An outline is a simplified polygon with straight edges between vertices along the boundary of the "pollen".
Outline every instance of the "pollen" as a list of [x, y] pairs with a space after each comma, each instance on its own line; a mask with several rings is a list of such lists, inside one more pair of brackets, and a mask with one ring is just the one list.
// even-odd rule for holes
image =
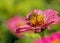
[[36, 22], [36, 17], [33, 16], [30, 20], [30, 23], [34, 24], [35, 26]]
[[38, 15], [37, 18], [38, 21], [42, 21], [44, 18], [44, 16], [42, 15]]
[[44, 20], [44, 16], [42, 14], [40, 15], [34, 13], [29, 16], [29, 20], [30, 24], [34, 25], [34, 26], [38, 25], [42, 25]]

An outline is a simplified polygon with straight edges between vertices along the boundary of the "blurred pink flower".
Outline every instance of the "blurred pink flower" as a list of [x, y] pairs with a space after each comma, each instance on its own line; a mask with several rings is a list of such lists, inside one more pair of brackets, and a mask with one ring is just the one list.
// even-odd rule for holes
[[29, 25], [33, 28], [31, 29], [35, 29], [35, 31], [40, 32], [42, 28], [43, 29], [47, 29], [46, 28], [50, 29], [49, 25], [52, 24], [57, 24], [59, 22], [59, 18], [60, 18], [57, 14], [58, 14], [58, 12], [54, 10], [50, 9], [44, 10], [46, 11], [36, 10], [37, 9], [30, 11], [27, 15], [26, 21], [27, 20], [28, 21], [28, 25]]
[[45, 37], [38, 39], [34, 40], [34, 42], [32, 43], [60, 43], [60, 33], [55, 33], [51, 34], [49, 37]]
[[27, 31], [30, 27], [26, 24], [26, 20], [23, 20], [25, 19], [19, 16], [15, 16], [11, 18], [7, 21], [7, 25], [9, 29], [12, 33], [18, 37], [21, 37], [22, 33], [19, 32]]

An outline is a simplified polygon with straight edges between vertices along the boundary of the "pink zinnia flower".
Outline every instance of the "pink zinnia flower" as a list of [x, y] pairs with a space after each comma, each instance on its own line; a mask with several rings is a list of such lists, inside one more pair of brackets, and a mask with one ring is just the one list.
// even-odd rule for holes
[[7, 21], [7, 25], [10, 31], [15, 35], [19, 37], [23, 34], [21, 33], [25, 31], [30, 31], [30, 30], [34, 32], [41, 32], [42, 28], [43, 30], [47, 28], [50, 29], [49, 25], [52, 24], [57, 24], [59, 22], [59, 18], [60, 18], [57, 14], [59, 13], [56, 11], [51, 10], [53, 9], [49, 9], [44, 11], [38, 10], [33, 10], [27, 14], [27, 18], [25, 19], [20, 16], [15, 16], [11, 18]]
[[32, 43], [60, 43], [60, 33], [55, 33], [51, 34], [49, 37], [45, 37], [38, 39], [37, 39]]
[[22, 33], [21, 32], [29, 30], [30, 27], [26, 24], [26, 20], [23, 20], [25, 19], [19, 16], [15, 16], [11, 18], [7, 21], [7, 25], [9, 29], [12, 33], [18, 37], [21, 37], [22, 35]]
[[59, 18], [58, 14], [57, 16], [58, 12], [51, 9], [48, 9], [44, 11], [40, 10], [35, 10], [37, 9], [31, 11], [27, 14], [27, 18], [25, 19], [29, 22], [27, 24], [31, 26], [33, 30], [34, 28], [36, 32], [40, 32], [42, 28], [43, 29], [47, 29], [46, 28], [50, 29], [49, 25], [52, 24], [57, 24], [59, 22]]

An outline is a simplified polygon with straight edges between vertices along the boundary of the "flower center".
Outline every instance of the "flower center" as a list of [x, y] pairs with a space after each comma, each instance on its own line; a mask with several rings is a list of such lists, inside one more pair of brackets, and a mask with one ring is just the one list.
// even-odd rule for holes
[[57, 40], [54, 40], [50, 43], [60, 43], [60, 39], [55, 39]]
[[42, 15], [40, 15], [33, 13], [29, 16], [29, 21], [31, 25], [36, 26], [42, 26], [40, 25], [44, 24], [44, 15], [40, 14]]

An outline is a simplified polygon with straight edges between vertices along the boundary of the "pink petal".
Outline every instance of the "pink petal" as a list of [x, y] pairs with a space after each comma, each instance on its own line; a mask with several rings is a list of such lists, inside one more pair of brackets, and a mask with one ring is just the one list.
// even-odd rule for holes
[[49, 10], [45, 10], [44, 13], [45, 19], [44, 17], [45, 23], [47, 21], [48, 17], [47, 17], [52, 10], [53, 9], [47, 9]]
[[60, 23], [59, 17], [55, 17], [57, 18], [53, 20], [55, 21], [51, 24], [58, 24], [59, 21]]
[[50, 37], [50, 40], [53, 41], [53, 40], [60, 39], [60, 33], [52, 33]]
[[[16, 31], [16, 29], [20, 28], [24, 28], [26, 29], [30, 28], [26, 23], [26, 21], [24, 20], [25, 19], [19, 16], [15, 16], [11, 18], [7, 21], [7, 26], [12, 33], [18, 37], [20, 37], [21, 33], [17, 34]], [[19, 25], [21, 26], [18, 26]], [[25, 27], [26, 27], [27, 28], [25, 28]]]
[[57, 24], [59, 22], [59, 18], [57, 14], [59, 13], [56, 11], [51, 10], [53, 9], [47, 9], [49, 10], [45, 10], [44, 13], [45, 18], [44, 19], [45, 23], [49, 23], [53, 21], [53, 24]]
[[39, 15], [44, 13], [40, 10], [34, 10], [35, 13]]
[[43, 42], [46, 43], [50, 43], [50, 41], [51, 41], [49, 37], [45, 37], [44, 39], [43, 37]]

